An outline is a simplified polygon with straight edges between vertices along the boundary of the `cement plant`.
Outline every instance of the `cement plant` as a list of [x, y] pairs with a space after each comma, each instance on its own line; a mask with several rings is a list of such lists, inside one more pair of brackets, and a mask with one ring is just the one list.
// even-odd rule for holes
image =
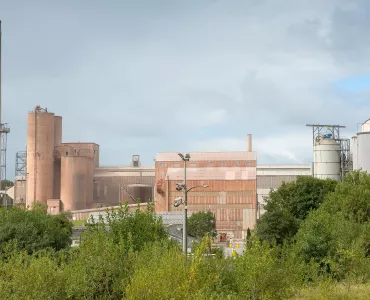
[[174, 206], [174, 200], [183, 194], [176, 188], [184, 179], [183, 163], [187, 164], [187, 182], [189, 186], [197, 187], [188, 194], [188, 212], [209, 211], [214, 213], [220, 240], [230, 237], [241, 239], [245, 236], [248, 228], [253, 229], [258, 219], [264, 212], [264, 199], [272, 189], [278, 188], [282, 182], [294, 181], [298, 175], [312, 176], [323, 179], [330, 178], [340, 181], [346, 173], [352, 169], [370, 171], [370, 160], [368, 154], [370, 150], [370, 119], [364, 122], [360, 131], [351, 140], [341, 137], [340, 130], [345, 126], [335, 125], [306, 125], [312, 128], [313, 150], [313, 164], [261, 165], [257, 163], [257, 153], [252, 150], [252, 134], [246, 136], [246, 149], [236, 152], [192, 152], [188, 161], [182, 160], [178, 153], [157, 153], [154, 166], [141, 166], [140, 155], [133, 155], [131, 165], [123, 167], [104, 167], [99, 164], [99, 145], [91, 141], [81, 142], [63, 142], [62, 118], [38, 105], [28, 114], [27, 147], [26, 151], [17, 153], [15, 185], [6, 191], [8, 205], [20, 205], [31, 206], [36, 200], [48, 205], [48, 214], [57, 214], [62, 211], [71, 211], [75, 220], [86, 220], [91, 214], [103, 212], [109, 207], [116, 207], [121, 203], [135, 204], [137, 198], [144, 204], [154, 198], [156, 211], [167, 218], [181, 214], [183, 208]]

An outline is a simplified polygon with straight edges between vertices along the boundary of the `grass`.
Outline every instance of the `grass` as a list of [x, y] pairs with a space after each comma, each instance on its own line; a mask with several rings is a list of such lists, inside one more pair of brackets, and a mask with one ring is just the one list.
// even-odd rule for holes
[[293, 299], [298, 300], [307, 300], [311, 299], [324, 300], [338, 299], [343, 300], [355, 300], [370, 299], [370, 283], [362, 284], [355, 284], [343, 283], [339, 284], [331, 283], [323, 283], [317, 286], [305, 288], [298, 293], [296, 295]]
[[76, 221], [72, 221], [74, 227], [75, 226], [81, 226], [85, 224], [86, 220], [74, 220]]

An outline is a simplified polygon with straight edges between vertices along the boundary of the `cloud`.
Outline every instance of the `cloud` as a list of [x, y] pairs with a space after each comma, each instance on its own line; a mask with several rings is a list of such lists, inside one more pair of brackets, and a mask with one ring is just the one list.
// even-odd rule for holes
[[64, 140], [94, 141], [101, 145], [101, 163], [112, 165], [130, 160], [132, 154], [141, 154], [144, 164], [151, 164], [157, 151], [208, 151], [245, 149], [245, 133], [253, 133], [255, 149], [259, 151], [259, 162], [308, 162], [312, 159], [311, 138], [305, 123], [331, 123], [348, 125], [347, 132], [355, 132], [357, 123], [369, 117], [370, 107], [367, 90], [353, 95], [337, 89], [334, 83], [343, 78], [366, 74], [370, 59], [370, 41], [368, 33], [370, 6], [368, 1], [326, 0], [286, 0], [283, 5], [273, 0], [257, 1], [253, 0], [129, 1], [65, 1], [56, 3], [48, 1], [0, 1], [0, 17], [3, 21], [3, 119], [11, 124], [12, 130], [8, 140], [8, 172], [12, 174], [15, 151], [25, 149], [27, 111], [39, 104], [64, 117]]

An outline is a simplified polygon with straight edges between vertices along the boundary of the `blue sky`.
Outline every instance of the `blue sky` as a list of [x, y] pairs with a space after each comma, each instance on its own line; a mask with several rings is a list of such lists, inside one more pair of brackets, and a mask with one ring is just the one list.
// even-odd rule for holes
[[25, 150], [27, 112], [38, 104], [63, 117], [63, 141], [92, 141], [101, 145], [101, 164], [106, 165], [124, 165], [130, 162], [131, 155], [140, 154], [144, 165], [151, 165], [157, 152], [168, 151], [219, 151], [246, 150], [246, 133], [253, 133], [253, 149], [258, 151], [258, 163], [310, 163], [312, 156], [311, 131], [304, 125], [308, 123], [338, 123], [348, 126], [343, 133], [348, 137], [354, 134], [357, 123], [370, 118], [369, 89], [362, 89], [368, 81], [370, 58], [370, 43], [369, 26], [370, 0], [285, 0], [284, 5], [274, 0], [161, 0], [113, 1], [81, 0], [50, 1], [44, 0], [0, 0], [0, 18], [3, 22], [3, 120], [10, 124], [12, 131], [8, 139], [8, 177], [12, 179], [16, 151]]
[[336, 88], [337, 88], [342, 91], [352, 93], [357, 93], [366, 91], [370, 90], [370, 74], [366, 74], [364, 75], [352, 76], [338, 80], [335, 84]]

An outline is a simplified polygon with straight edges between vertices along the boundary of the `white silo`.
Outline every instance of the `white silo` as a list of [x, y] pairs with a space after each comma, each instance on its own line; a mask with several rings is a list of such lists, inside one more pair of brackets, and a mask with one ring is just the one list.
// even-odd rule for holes
[[359, 170], [361, 169], [370, 173], [370, 119], [368, 120], [362, 124], [362, 132], [357, 133], [357, 139], [356, 164], [354, 164], [354, 168], [355, 170]]
[[357, 139], [357, 135], [352, 137], [351, 149], [352, 159], [353, 169], [356, 170], [357, 168], [357, 142], [358, 144]]
[[329, 178], [334, 179], [339, 181], [341, 178], [341, 145], [331, 138], [324, 138], [320, 136], [316, 138], [314, 145], [314, 177], [325, 179]]

